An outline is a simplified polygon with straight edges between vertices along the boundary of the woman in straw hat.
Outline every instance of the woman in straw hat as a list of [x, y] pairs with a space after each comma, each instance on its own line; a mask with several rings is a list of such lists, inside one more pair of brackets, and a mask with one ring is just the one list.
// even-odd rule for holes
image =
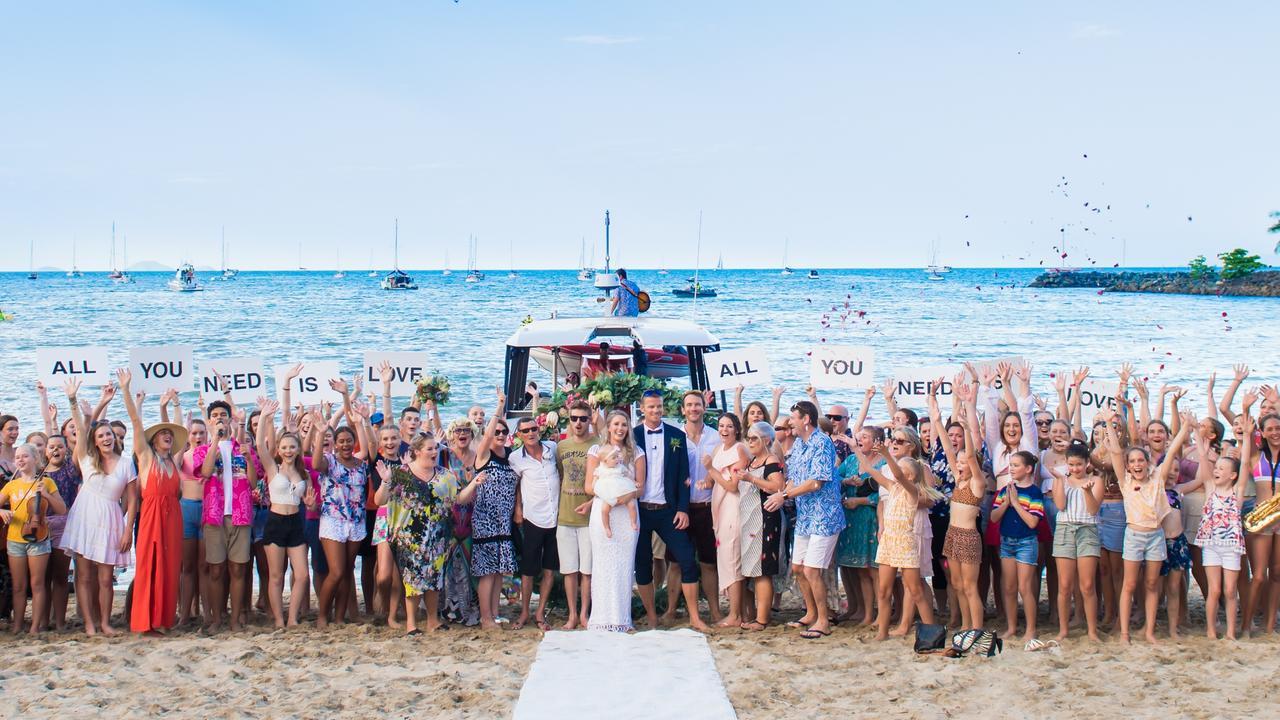
[[133, 453], [137, 461], [141, 504], [139, 515], [134, 593], [130, 616], [130, 629], [138, 633], [161, 632], [173, 627], [176, 616], [183, 547], [183, 519], [180, 505], [181, 481], [178, 466], [188, 438], [187, 430], [182, 425], [162, 422], [144, 429], [139, 408], [130, 391], [131, 372], [121, 368], [117, 373], [120, 388], [133, 428]]

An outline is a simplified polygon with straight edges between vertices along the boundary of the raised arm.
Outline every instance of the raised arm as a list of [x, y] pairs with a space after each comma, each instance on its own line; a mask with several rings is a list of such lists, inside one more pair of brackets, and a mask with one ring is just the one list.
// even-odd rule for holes
[[744, 388], [743, 384], [739, 384], [734, 388], [733, 407], [733, 412], [736, 417], [743, 418], [744, 416], [742, 412], [742, 399]]
[[820, 418], [823, 414], [816, 390], [813, 385], [808, 385], [805, 390], [806, 396], [814, 405]]
[[[927, 401], [929, 415], [934, 436], [938, 438], [942, 446], [949, 467], [953, 468], [957, 467], [958, 461], [955, 449], [943, 423], [937, 398], [937, 391], [943, 382], [943, 378], [939, 378], [929, 385], [929, 391]], [[956, 390], [953, 384], [953, 398]]]
[[1138, 404], [1139, 420], [1140, 426], [1144, 431], [1151, 422], [1151, 416], [1149, 396], [1149, 391], [1146, 383], [1143, 379], [1134, 378], [1133, 385], [1139, 400]]
[[309, 440], [312, 469], [321, 476], [328, 472], [328, 460], [324, 450], [324, 431], [325, 423], [323, 418], [317, 410], [311, 410], [312, 426]]
[[133, 453], [139, 461], [139, 471], [145, 471], [142, 465], [144, 460], [150, 461], [151, 455], [151, 449], [145, 439], [145, 430], [138, 407], [135, 403], [130, 389], [131, 373], [128, 369], [122, 368], [117, 370], [116, 375], [127, 412], [132, 425], [132, 439]]
[[1167, 489], [1175, 484], [1178, 477], [1177, 469], [1182, 451], [1191, 428], [1196, 427], [1197, 423], [1192, 413], [1183, 413], [1180, 429], [1175, 435], [1167, 451], [1163, 460], [1157, 469], [1157, 478]]
[[496, 389], [496, 405], [494, 410], [490, 415], [480, 442], [477, 448], [475, 464], [476, 470], [482, 467], [489, 461], [490, 451], [490, 445], [496, 433], [496, 426], [505, 408], [506, 398], [503, 388], [499, 385]]
[[773, 388], [772, 393], [771, 413], [769, 418], [769, 422], [776, 423], [778, 419], [780, 410], [780, 404], [781, 398], [785, 391], [785, 387], [780, 385]]
[[891, 421], [898, 411], [898, 407], [895, 396], [897, 384], [893, 377], [886, 379], [882, 387], [883, 396], [890, 421]]
[[77, 394], [82, 383], [76, 379], [69, 379], [64, 384], [64, 388], [70, 407], [70, 414], [75, 424], [77, 431], [77, 439], [72, 451], [73, 460], [77, 466], [86, 454], [91, 433], [79, 406]]
[[1216, 380], [1216, 372], [1211, 372], [1208, 377], [1207, 390], [1207, 397], [1208, 413], [1207, 417], [1213, 419], [1217, 418], [1218, 412], [1214, 398], [1214, 388]]
[[[869, 407], [876, 391], [875, 387], [871, 386], [865, 390], [863, 402], [856, 418], [852, 425], [854, 435], [861, 431], [865, 423], [869, 411]], [[774, 420], [776, 423], [776, 414]]]
[[1116, 417], [1115, 413], [1107, 414], [1101, 411], [1099, 412], [1104, 415], [1103, 434], [1108, 456], [1118, 480], [1123, 483], [1126, 476], [1126, 465], [1124, 455], [1124, 450], [1120, 445], [1119, 433], [1111, 425], [1112, 420]]
[[379, 367], [379, 376], [381, 383], [382, 393], [383, 415], [386, 422], [390, 422], [393, 417], [393, 410], [391, 388], [391, 384], [393, 377], [393, 370], [391, 365], [388, 361], [384, 361]]
[[1230, 408], [1231, 404], [1234, 400], [1235, 395], [1243, 381], [1249, 376], [1250, 370], [1248, 366], [1243, 364], [1234, 365], [1234, 376], [1225, 393], [1219, 406], [1219, 409], [1225, 421], [1225, 424], [1229, 426], [1234, 422], [1235, 414]]
[[255, 437], [255, 444], [258, 457], [268, 478], [274, 477], [278, 473], [278, 469], [274, 459], [273, 447], [274, 435], [274, 416], [280, 405], [275, 401], [265, 397], [258, 397], [257, 404], [260, 413], [259, 418], [259, 430]]
[[1167, 395], [1171, 392], [1172, 386], [1163, 383], [1159, 391], [1154, 419], [1164, 422]]
[[1252, 473], [1254, 448], [1253, 439], [1256, 424], [1250, 414], [1250, 409], [1252, 402], [1249, 398], [1249, 393], [1246, 393], [1244, 404], [1242, 408], [1243, 421], [1242, 422], [1243, 436], [1241, 443], [1239, 470], [1235, 488], [1237, 498], [1242, 500], [1247, 484], [1247, 477]]
[[56, 407], [49, 403], [47, 390], [42, 381], [37, 381], [36, 386], [45, 435], [50, 436], [57, 434], [56, 421]]
[[1071, 409], [1070, 402], [1067, 396], [1067, 375], [1063, 372], [1059, 372], [1054, 380], [1054, 385], [1056, 393], [1058, 397], [1058, 404], [1056, 414], [1056, 418], [1064, 421], [1070, 424], [1071, 420]]

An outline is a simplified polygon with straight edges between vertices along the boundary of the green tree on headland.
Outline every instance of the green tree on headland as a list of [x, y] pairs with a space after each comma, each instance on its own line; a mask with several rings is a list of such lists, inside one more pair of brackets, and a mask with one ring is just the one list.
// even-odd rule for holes
[[1204, 255], [1197, 255], [1189, 264], [1190, 274], [1193, 280], [1213, 279], [1217, 274], [1217, 267], [1208, 265]]
[[1260, 260], [1260, 256], [1250, 254], [1244, 248], [1237, 248], [1227, 252], [1221, 253], [1217, 256], [1222, 262], [1222, 268], [1221, 275], [1223, 279], [1229, 280], [1246, 277], [1257, 270], [1267, 267]]
[[1274, 233], [1280, 233], [1280, 211], [1274, 211], [1270, 213], [1270, 217], [1276, 221], [1268, 230], [1269, 232]]

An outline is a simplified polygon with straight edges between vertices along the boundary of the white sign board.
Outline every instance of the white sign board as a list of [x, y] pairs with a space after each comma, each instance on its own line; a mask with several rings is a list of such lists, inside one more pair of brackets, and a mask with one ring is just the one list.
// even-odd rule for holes
[[172, 388], [184, 393], [193, 389], [195, 380], [195, 372], [192, 347], [187, 345], [166, 345], [132, 348], [129, 352], [129, 365], [132, 375], [131, 387], [134, 391], [158, 394]]
[[896, 371], [893, 377], [896, 389], [895, 397], [899, 406], [914, 409], [927, 407], [930, 388], [938, 379], [943, 378], [937, 393], [940, 408], [950, 408], [953, 401], [953, 381], [956, 374], [963, 370], [963, 366], [953, 365], [938, 365]]
[[874, 385], [874, 349], [868, 346], [823, 345], [813, 346], [810, 356], [811, 374], [810, 383], [814, 388], [827, 389], [865, 389]]
[[[1119, 391], [1119, 383], [1087, 378], [1079, 389], [1081, 400], [1081, 421], [1087, 429], [1099, 409], [1106, 408], [1113, 411], [1117, 411], [1116, 396]], [[1078, 390], [1069, 384], [1067, 394], [1069, 405]]]
[[208, 401], [222, 399], [223, 391], [220, 380], [215, 375], [215, 370], [225, 378], [233, 400], [238, 404], [252, 403], [259, 396], [268, 394], [262, 358], [259, 356], [202, 360], [199, 366], [198, 390]]
[[[342, 379], [338, 362], [334, 361], [305, 362], [300, 373], [292, 382], [290, 389], [290, 403], [295, 406], [299, 403], [308, 406], [318, 405], [322, 402], [342, 403], [342, 396], [330, 387], [329, 380]], [[276, 399], [282, 402], [286, 375], [297, 364], [287, 364], [274, 367], [274, 374], [276, 389]]]
[[365, 351], [364, 356], [364, 367], [363, 374], [365, 391], [380, 397], [382, 392], [380, 368], [384, 362], [389, 363], [392, 371], [391, 394], [396, 397], [412, 397], [416, 391], [416, 382], [425, 376], [427, 369], [427, 352], [407, 351]]
[[769, 385], [772, 381], [768, 360], [763, 350], [755, 348], [725, 350], [703, 354], [708, 378], [708, 388], [714, 391], [731, 390], [738, 386]]
[[36, 352], [37, 376], [51, 392], [61, 388], [66, 380], [77, 379], [86, 387], [102, 386], [114, 380], [113, 368], [109, 367], [106, 347], [60, 347], [38, 348]]

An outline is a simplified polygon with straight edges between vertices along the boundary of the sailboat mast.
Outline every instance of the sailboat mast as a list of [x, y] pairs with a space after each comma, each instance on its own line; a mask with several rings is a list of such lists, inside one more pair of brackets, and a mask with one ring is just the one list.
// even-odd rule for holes
[[113, 272], [118, 269], [116, 261], [116, 225], [113, 220], [112, 225], [111, 254], [111, 269]]
[[700, 295], [699, 274], [703, 212], [700, 209], [699, 213], [698, 230], [695, 257], [695, 272], [693, 282], [693, 303], [695, 316], [697, 302]]
[[398, 259], [398, 218], [395, 218], [394, 243], [394, 269], [399, 272]]
[[605, 237], [606, 243], [605, 266], [604, 270], [607, 273], [611, 271], [610, 260], [610, 211], [606, 209], [605, 220]]

